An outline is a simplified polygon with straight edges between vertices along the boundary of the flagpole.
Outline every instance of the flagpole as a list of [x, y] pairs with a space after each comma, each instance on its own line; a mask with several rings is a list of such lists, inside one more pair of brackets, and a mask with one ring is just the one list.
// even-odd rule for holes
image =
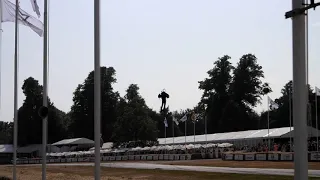
[[166, 125], [164, 125], [165, 133], [165, 146], [166, 144]]
[[15, 40], [14, 67], [14, 135], [13, 162], [13, 180], [17, 180], [16, 169], [17, 150], [18, 132], [18, 63], [19, 41], [19, 27], [18, 23], [19, 5], [19, 0], [16, 0], [15, 22]]
[[94, 0], [94, 129], [95, 151], [95, 180], [100, 180], [100, 133], [101, 129], [100, 125], [101, 117], [101, 77], [100, 68], [101, 70], [100, 63], [100, 0]]
[[291, 129], [292, 125], [292, 113], [291, 110], [292, 112], [292, 107], [290, 106], [292, 106], [291, 102], [292, 104], [291, 96], [291, 92], [289, 89], [289, 119], [290, 133], [290, 153], [292, 150], [292, 131], [291, 133], [292, 127]]
[[195, 143], [195, 121], [193, 122], [194, 124], [194, 145]]
[[319, 129], [318, 131], [318, 115], [317, 110], [318, 112], [317, 103], [317, 93], [318, 91], [316, 86], [315, 88], [315, 92], [316, 90], [315, 95], [315, 109], [316, 107], [315, 112], [316, 126], [316, 131], [317, 129], [316, 133], [317, 131], [316, 135], [317, 133], [317, 139], [316, 137], [317, 141], [317, 153], [319, 150], [319, 142], [318, 135], [319, 137], [318, 133]]
[[207, 117], [205, 113], [205, 139], [207, 145]]
[[[0, 117], [2, 113], [1, 112], [1, 107], [2, 93], [1, 94], [2, 90], [1, 92], [2, 85], [1, 80], [2, 68], [1, 64], [2, 66], [2, 31], [3, 33], [2, 26], [2, 13], [0, 13]], [[0, 12], [2, 12], [2, 4], [1, 0], [0, 1], [1, 5], [0, 8]]]
[[186, 144], [187, 140], [186, 142], [187, 130], [187, 120], [185, 120], [185, 146]]
[[205, 107], [204, 114], [205, 128], [205, 140], [207, 145], [207, 108], [205, 104], [204, 107], [205, 105], [204, 109]]
[[267, 118], [268, 128], [268, 151], [270, 151], [270, 139], [269, 134], [270, 126], [269, 117], [270, 109], [269, 98], [268, 100], [268, 104], [267, 102], [268, 108]]
[[174, 122], [172, 118], [172, 125], [173, 137], [172, 135], [173, 139], [173, 145], [174, 143], [174, 135], [175, 137], [174, 132]]
[[[44, 30], [43, 49], [43, 105], [44, 107], [48, 107], [48, 58], [47, 60], [48, 54], [48, 35], [47, 33], [48, 29], [47, 18], [48, 6], [47, 4], [48, 0], [44, 0]], [[43, 119], [42, 126], [42, 180], [46, 180], [46, 155], [47, 135], [47, 123], [48, 117], [46, 117]]]

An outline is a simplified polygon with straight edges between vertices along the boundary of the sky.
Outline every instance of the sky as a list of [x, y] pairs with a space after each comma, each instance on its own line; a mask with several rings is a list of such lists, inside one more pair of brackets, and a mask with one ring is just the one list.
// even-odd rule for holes
[[[194, 107], [199, 101], [202, 93], [198, 88], [198, 81], [202, 80], [207, 77], [206, 72], [213, 67], [213, 62], [223, 55], [230, 55], [234, 66], [241, 56], [247, 53], [255, 54], [265, 74], [264, 82], [269, 82], [273, 91], [269, 96], [273, 99], [279, 97], [281, 89], [292, 77], [292, 21], [284, 17], [285, 12], [291, 10], [291, 0], [273, 0], [267, 1], [247, 0], [241, 1], [233, 0], [227, 1], [201, 0], [101, 0], [101, 66], [115, 67], [117, 82], [113, 87], [123, 96], [127, 87], [132, 83], [139, 84], [141, 95], [145, 98], [147, 105], [158, 111], [161, 103], [157, 96], [163, 88], [171, 95], [167, 102], [171, 110], [177, 110]], [[73, 93], [78, 84], [83, 83], [88, 74], [94, 67], [93, 1], [85, 0], [52, 0], [49, 9], [49, 45], [50, 49], [49, 60], [49, 97], [56, 107], [66, 112], [71, 109]], [[12, 121], [14, 109], [13, 96], [14, 78], [14, 23], [7, 22], [2, 24], [1, 59], [1, 100], [0, 121]], [[20, 25], [19, 40], [19, 89], [18, 95], [19, 108], [25, 99], [21, 89], [24, 80], [31, 76], [38, 80], [42, 84], [42, 73], [43, 39], [27, 27]], [[320, 10], [309, 10], [309, 81], [311, 85], [320, 87], [320, 82], [316, 80], [320, 73], [317, 69], [320, 64], [318, 58], [320, 54]], [[22, 9], [35, 16], [31, 6], [30, 0], [20, 0], [20, 5]], [[263, 96], [262, 103], [255, 108], [259, 112], [266, 109], [267, 98]], [[44, 0], [38, 0], [41, 8]]]

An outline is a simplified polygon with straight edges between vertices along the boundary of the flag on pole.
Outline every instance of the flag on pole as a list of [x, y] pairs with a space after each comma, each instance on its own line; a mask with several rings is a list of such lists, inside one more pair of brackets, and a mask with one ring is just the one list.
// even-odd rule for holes
[[195, 123], [195, 122], [199, 121], [199, 120], [201, 117], [201, 115], [199, 114], [194, 113], [196, 112], [192, 112], [191, 116], [191, 120]]
[[196, 121], [204, 120], [202, 119], [204, 119], [202, 114], [198, 113], [196, 115], [195, 113]]
[[31, 3], [34, 13], [35, 11], [38, 17], [39, 19], [41, 15], [40, 12], [39, 7], [37, 1], [38, 0], [30, 0], [31, 2]]
[[268, 96], [268, 101], [269, 107], [272, 111], [274, 109], [278, 109], [279, 107], [279, 105], [275, 102]]
[[193, 122], [196, 121], [196, 116], [194, 112], [192, 112], [191, 117], [191, 119]]
[[175, 125], [179, 125], [179, 121], [174, 117], [173, 116], [173, 121], [177, 124]]
[[185, 114], [180, 120], [180, 122], [185, 122], [187, 119], [187, 115]]
[[320, 96], [320, 89], [316, 87], [315, 86], [315, 90], [316, 96]]
[[167, 129], [168, 126], [167, 119], [165, 117], [164, 122], [164, 124]]
[[[29, 27], [41, 37], [43, 36], [44, 27], [43, 23], [20, 8], [17, 10], [19, 11], [18, 18], [18, 23]], [[0, 0], [1, 5], [2, 9], [2, 17], [1, 22], [15, 22], [15, 17], [16, 5], [11, 2], [7, 0]]]

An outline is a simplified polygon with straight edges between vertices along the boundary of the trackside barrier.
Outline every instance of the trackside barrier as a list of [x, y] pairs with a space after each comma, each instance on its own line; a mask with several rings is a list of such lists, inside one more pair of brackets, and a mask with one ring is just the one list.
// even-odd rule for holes
[[164, 160], [164, 158], [163, 154], [160, 154], [159, 156], [159, 160]]
[[[222, 153], [222, 160], [229, 161], [293, 161], [294, 159], [294, 153], [292, 152], [278, 152], [260, 153], [262, 152], [254, 153], [255, 152], [247, 153], [241, 153], [237, 152], [233, 153], [232, 152]], [[320, 152], [309, 152], [308, 155], [308, 159], [309, 161], [313, 161], [320, 162]]]
[[[229, 161], [294, 161], [294, 154], [291, 152], [282, 152], [260, 153], [231, 153], [222, 153], [222, 160]], [[202, 154], [201, 153], [197, 154], [162, 154], [142, 155], [138, 155], [116, 156], [102, 156], [101, 161], [129, 161], [133, 160], [138, 161], [144, 160], [153, 161], [163, 160], [172, 161], [191, 160], [196, 159], [202, 159]], [[63, 158], [61, 157], [56, 159], [47, 159], [47, 163], [62, 163], [83, 162], [94, 162], [95, 157], [83, 157]], [[40, 159], [25, 159], [21, 160], [17, 160], [17, 164], [39, 164], [43, 161]], [[312, 152], [307, 155], [309, 160], [310, 161], [320, 162], [320, 152]]]
[[[118, 156], [103, 156], [101, 157], [101, 161], [120, 161], [135, 160], [137, 161], [142, 160], [155, 161], [162, 160], [166, 159], [172, 161], [177, 160], [175, 161], [182, 160], [192, 160], [194, 155], [190, 154], [153, 154], [151, 155], [138, 155]], [[60, 157], [56, 159], [47, 159], [47, 163], [63, 163], [82, 162], [94, 162], [95, 157], [80, 157], [66, 158]], [[40, 159], [25, 159], [21, 160], [17, 160], [17, 164], [39, 164], [43, 161]]]
[[159, 157], [159, 155], [152, 155], [153, 157], [153, 161], [158, 161]]
[[245, 159], [243, 160], [248, 161], [254, 161], [255, 159], [255, 154], [245, 154], [244, 157]]

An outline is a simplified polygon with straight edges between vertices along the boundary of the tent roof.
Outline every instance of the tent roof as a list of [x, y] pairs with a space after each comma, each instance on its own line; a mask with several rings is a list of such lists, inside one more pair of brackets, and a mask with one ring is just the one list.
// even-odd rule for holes
[[[231, 132], [223, 133], [207, 134], [207, 141], [210, 142], [220, 142], [250, 139], [258, 139], [277, 138], [286, 138], [290, 137], [290, 134], [293, 138], [293, 127], [291, 127], [291, 131], [290, 132], [290, 127], [281, 127], [283, 128], [279, 128], [269, 129], [251, 130], [245, 131]], [[197, 135], [195, 136], [186, 136], [174, 137], [174, 143], [173, 143], [173, 139], [172, 137], [168, 138], [159, 138], [158, 140], [160, 145], [161, 144], [184, 144], [185, 142], [191, 144], [189, 143], [194, 143], [194, 141], [198, 143], [201, 142], [206, 142], [206, 136], [204, 135]], [[312, 127], [308, 127], [308, 131], [313, 137], [317, 135], [317, 131], [316, 129]]]
[[42, 144], [30, 144], [32, 145], [28, 145], [23, 147], [19, 147], [17, 150], [18, 153], [31, 153], [36, 151], [40, 151], [42, 147]]
[[13, 145], [9, 144], [3, 144], [5, 145], [0, 145], [0, 153], [13, 153]]
[[[102, 147], [100, 148], [104, 150], [108, 149], [112, 149], [113, 145], [113, 143], [111, 142], [107, 142], [105, 143], [104, 143]], [[90, 147], [90, 150], [94, 150], [95, 148], [96, 147], [92, 147], [91, 149]]]
[[86, 138], [75, 138], [73, 139], [65, 139], [52, 144], [52, 145], [56, 146], [67, 145], [93, 145], [94, 143], [95, 142], [91, 140]]

